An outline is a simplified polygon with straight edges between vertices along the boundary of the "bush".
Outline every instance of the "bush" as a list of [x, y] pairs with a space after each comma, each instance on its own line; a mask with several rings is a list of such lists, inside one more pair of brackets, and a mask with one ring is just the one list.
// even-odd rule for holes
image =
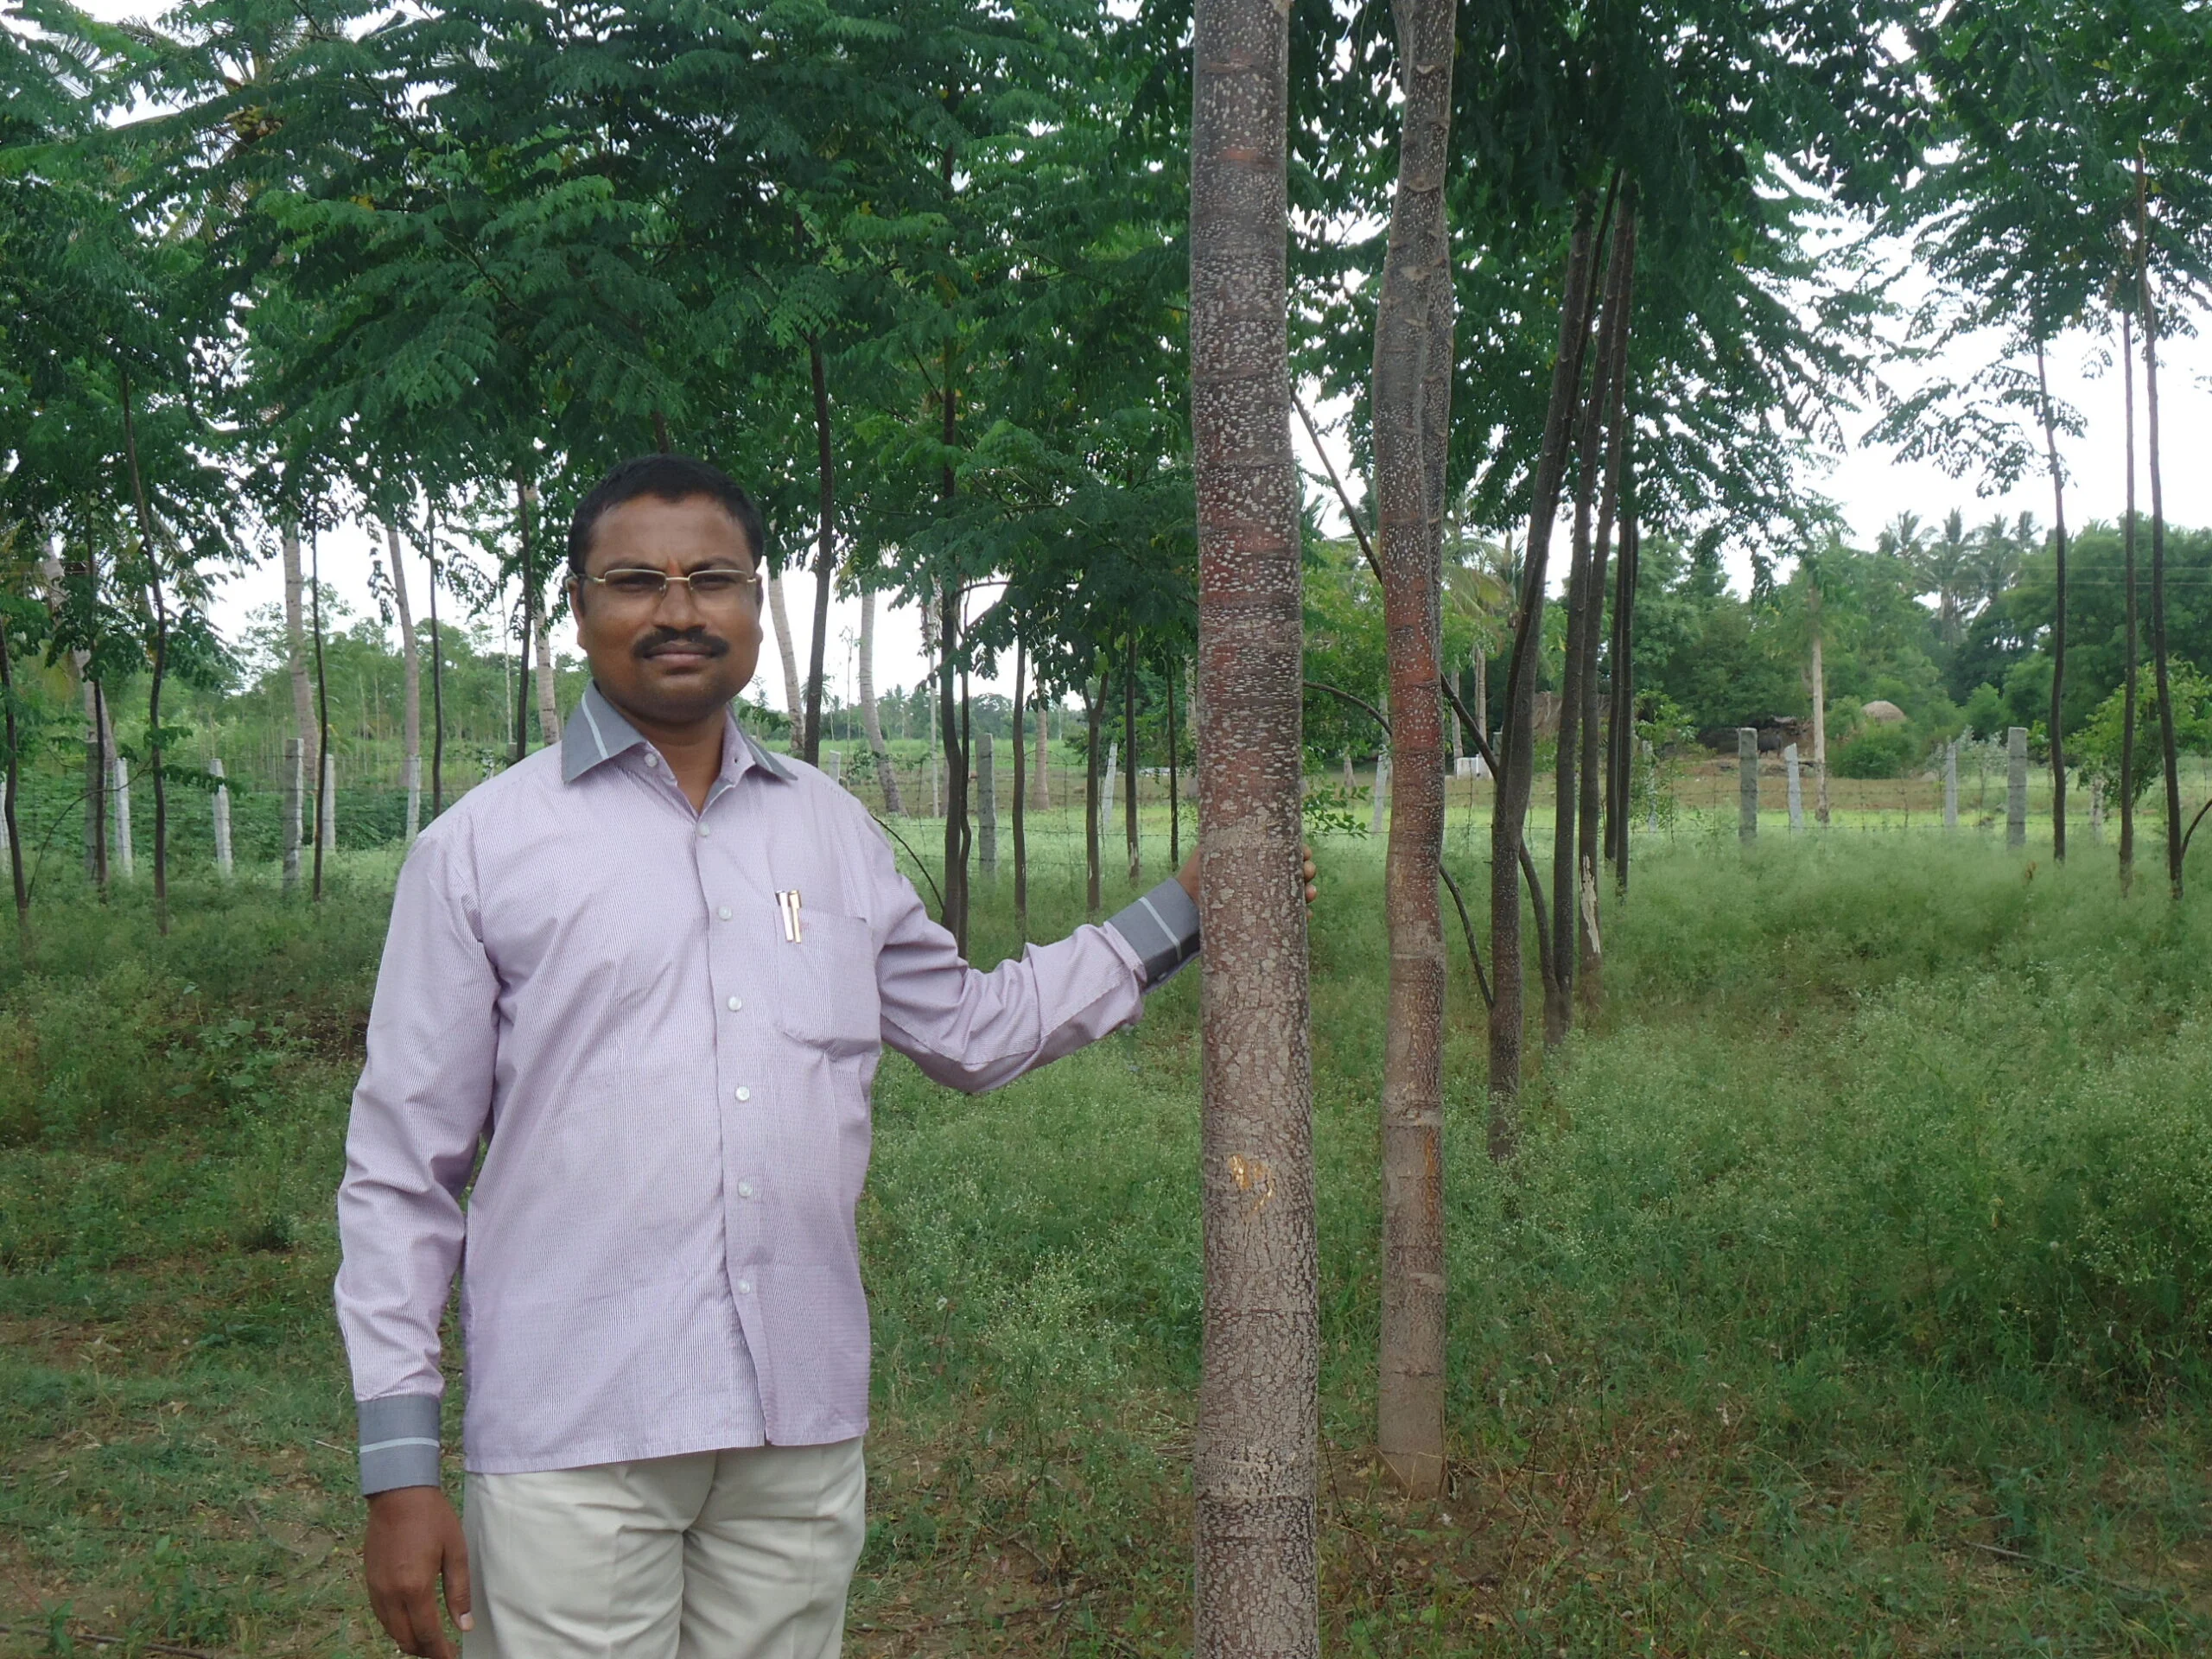
[[1867, 729], [1839, 749], [1832, 766], [1837, 776], [1855, 779], [1893, 779], [1902, 776], [1920, 756], [1923, 744], [1907, 728], [1891, 725]]

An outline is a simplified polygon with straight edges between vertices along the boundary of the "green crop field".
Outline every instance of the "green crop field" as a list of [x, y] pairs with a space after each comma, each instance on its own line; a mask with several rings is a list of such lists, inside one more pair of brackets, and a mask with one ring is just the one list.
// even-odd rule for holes
[[[1648, 841], [1629, 903], [1609, 912], [1605, 1014], [1535, 1077], [1522, 1158], [1501, 1171], [1483, 1154], [1483, 1014], [1459, 956], [1447, 1044], [1451, 1485], [1440, 1505], [1408, 1511], [1371, 1465], [1385, 938], [1379, 840], [1327, 839], [1312, 951], [1324, 1332], [1323, 1601], [1326, 1647], [1345, 1655], [2197, 1655], [2212, 1644], [2212, 906], [2171, 906], [2153, 868], [2124, 901], [2101, 849], [2061, 870], [1968, 835], [1772, 836], [1745, 855], [1728, 829]], [[331, 1655], [388, 1652], [359, 1593], [351, 1403], [328, 1303], [341, 1138], [396, 857], [344, 853], [323, 906], [180, 878], [173, 933], [156, 938], [143, 878], [107, 906], [42, 891], [33, 965], [0, 943], [0, 1654], [175, 1651]], [[893, 1058], [878, 1084], [875, 1167], [861, 1216], [877, 1351], [868, 1542], [849, 1615], [853, 1652], [1159, 1655], [1188, 1649], [1190, 1440], [1200, 1320], [1196, 974], [1157, 995], [1142, 1026], [990, 1097], [951, 1096]], [[1048, 938], [1082, 919], [1078, 845], [1057, 812], [1039, 830], [1032, 930]], [[980, 887], [979, 960], [1017, 949], [1004, 868]], [[1481, 837], [1455, 822], [1446, 849], [1465, 884]]]

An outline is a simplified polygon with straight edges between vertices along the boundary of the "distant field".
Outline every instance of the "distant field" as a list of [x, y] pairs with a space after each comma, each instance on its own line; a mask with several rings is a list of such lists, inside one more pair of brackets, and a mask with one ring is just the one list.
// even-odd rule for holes
[[[1345, 1655], [2199, 1655], [2212, 1644], [2212, 901], [2171, 907], [2155, 874], [2120, 901], [2107, 855], [2008, 858], [1994, 836], [1765, 835], [1747, 856], [1735, 846], [1733, 776], [1687, 781], [1669, 831], [1642, 841], [1629, 904], [1608, 908], [1605, 1016], [1533, 1078], [1523, 1159], [1502, 1173], [1482, 1156], [1484, 1021], [1457, 938], [1447, 1064], [1452, 1488], [1440, 1507], [1409, 1512], [1381, 1487], [1369, 1458], [1376, 1313], [1376, 1107], [1384, 1029], [1380, 840], [1325, 839], [1313, 953], [1324, 1343], [1325, 1645]], [[153, 938], [143, 874], [105, 911], [68, 893], [66, 868], [43, 890], [35, 973], [0, 930], [0, 1656], [86, 1651], [90, 1634], [213, 1654], [384, 1654], [357, 1589], [351, 1408], [328, 1305], [341, 1133], [396, 855], [341, 854], [322, 909], [184, 873], [169, 939]], [[1143, 1026], [990, 1097], [954, 1096], [889, 1058], [878, 1085], [876, 1163], [861, 1217], [878, 1355], [868, 1544], [850, 1616], [856, 1654], [1167, 1655], [1187, 1649], [1189, 1450], [1199, 1326], [1195, 972], [1157, 996]], [[1058, 810], [1036, 829], [1033, 931], [1049, 938], [1081, 920], [1081, 825]], [[1003, 822], [999, 880], [979, 883], [978, 958], [1015, 950]], [[1480, 891], [1485, 826], [1455, 811], [1447, 845], [1463, 887]], [[1147, 808], [1147, 879], [1166, 872], [1165, 812]], [[1118, 821], [1108, 832], [1108, 903], [1127, 893]]]

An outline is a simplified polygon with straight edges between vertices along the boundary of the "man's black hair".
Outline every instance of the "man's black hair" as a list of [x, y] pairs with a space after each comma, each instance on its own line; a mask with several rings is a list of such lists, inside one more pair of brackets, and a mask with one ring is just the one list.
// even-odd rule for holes
[[703, 495], [721, 505], [741, 530], [756, 569], [765, 563], [766, 527], [758, 508], [745, 491], [715, 466], [690, 457], [663, 452], [620, 462], [590, 490], [577, 507], [568, 534], [568, 560], [570, 574], [580, 578], [584, 573], [597, 520], [610, 509], [647, 494], [671, 502]]

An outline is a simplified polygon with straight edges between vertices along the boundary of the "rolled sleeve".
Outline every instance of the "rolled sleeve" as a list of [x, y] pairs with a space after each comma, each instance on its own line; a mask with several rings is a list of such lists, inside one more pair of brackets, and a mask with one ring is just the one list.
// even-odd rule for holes
[[363, 1490], [437, 1483], [439, 1402], [443, 1391], [438, 1325], [461, 1261], [466, 1226], [461, 1198], [490, 1116], [496, 1047], [498, 977], [483, 945], [467, 842], [457, 824], [421, 838], [400, 874], [366, 1036], [366, 1063], [353, 1096], [338, 1207], [341, 1260], [334, 1296], [361, 1415]]
[[1170, 877], [1110, 918], [1105, 925], [1126, 941], [1142, 963], [1146, 989], [1153, 989], [1164, 983], [1200, 952], [1199, 912], [1196, 905], [1178, 879]]

